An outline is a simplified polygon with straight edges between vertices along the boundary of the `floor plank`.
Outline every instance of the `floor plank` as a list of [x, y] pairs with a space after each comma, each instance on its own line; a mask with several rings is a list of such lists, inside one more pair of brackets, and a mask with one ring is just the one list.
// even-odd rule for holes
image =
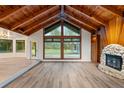
[[5, 87], [12, 88], [113, 88], [124, 87], [124, 80], [121, 80], [110, 76], [105, 74], [98, 70], [95, 64], [91, 63], [58, 63], [55, 62], [51, 63], [42, 63], [37, 66], [14, 81], [10, 84]]

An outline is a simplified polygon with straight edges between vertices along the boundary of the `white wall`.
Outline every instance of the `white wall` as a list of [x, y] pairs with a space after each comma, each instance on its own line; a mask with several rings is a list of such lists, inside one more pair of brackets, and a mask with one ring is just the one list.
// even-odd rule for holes
[[[28, 37], [29, 36], [26, 36], [10, 31], [10, 35], [9, 39], [12, 39], [13, 41], [13, 45], [14, 43], [13, 48], [13, 53], [0, 53], [0, 58], [15, 57], [27, 57], [28, 59], [32, 59], [31, 50], [31, 42], [34, 41], [37, 43], [37, 54], [36, 59], [44, 60], [43, 59], [43, 29], [42, 29], [38, 31]], [[82, 43], [81, 41], [82, 46], [81, 48], [81, 52], [82, 58], [81, 56], [81, 61], [85, 61], [87, 62], [91, 61], [91, 34], [87, 31], [83, 29], [82, 29], [81, 33], [82, 39], [81, 37], [82, 41], [81, 39]], [[24, 40], [26, 41], [25, 52], [26, 53], [16, 53], [15, 46], [16, 48], [15, 44], [16, 46], [15, 42], [16, 43], [15, 41], [19, 39]], [[0, 28], [0, 31], [4, 29]]]
[[[81, 55], [81, 60], [72, 60], [71, 61], [80, 61], [87, 62], [91, 62], [91, 33], [90, 33], [87, 31], [83, 29], [81, 29], [81, 40], [82, 38], [81, 42], [82, 46], [81, 49], [81, 53], [82, 57]], [[65, 61], [65, 60], [58, 60], [57, 61]], [[48, 61], [50, 60], [46, 60], [44, 61]], [[69, 61], [70, 61], [70, 60], [67, 60], [66, 61]], [[54, 61], [56, 61], [57, 60], [53, 60]], [[43, 44], [43, 43], [42, 42], [42, 44]]]
[[[41, 59], [42, 61], [43, 57], [43, 30], [42, 29], [33, 34], [29, 36], [26, 36], [12, 31], [2, 28], [0, 28], [0, 31], [6, 31], [4, 30], [9, 31], [10, 35], [9, 38], [3, 38], [1, 39], [6, 39], [13, 40], [13, 52], [11, 53], [0, 53], [0, 58], [4, 58], [15, 57], [27, 57], [28, 59], [32, 59], [31, 56], [32, 58], [31, 51], [31, 43], [32, 41], [36, 41], [37, 45], [36, 44], [37, 48], [37, 54], [35, 55], [37, 55], [35, 59]], [[16, 40], [25, 40], [25, 52], [23, 53], [16, 53]]]
[[[10, 35], [9, 38], [3, 38], [1, 39], [6, 39], [13, 40], [13, 52], [9, 53], [0, 53], [0, 58], [4, 58], [13, 57], [26, 57], [27, 47], [27, 36], [19, 34], [20, 33], [16, 33], [6, 29], [2, 28], [0, 28], [0, 31], [6, 31], [4, 30], [9, 31]], [[23, 53], [16, 53], [16, 40], [25, 40], [25, 52]]]
[[91, 60], [91, 33], [90, 33], [87, 31], [83, 29], [81, 30], [82, 32], [81, 31], [82, 35], [81, 33], [82, 37], [82, 41], [81, 39], [82, 43], [82, 59], [80, 60], [88, 62], [92, 61]]
[[[31, 59], [31, 41], [36, 41], [37, 43], [37, 55], [36, 59], [37, 59], [43, 60], [43, 29], [40, 30], [28, 37], [28, 50], [27, 55], [28, 59]], [[87, 61], [87, 62], [91, 61], [91, 34], [87, 31], [83, 29], [82, 30], [82, 34], [81, 32], [82, 36], [82, 41], [81, 39], [82, 43], [82, 50], [81, 48], [82, 52], [81, 50], [82, 55], [81, 60], [78, 61]], [[73, 61], [75, 61], [74, 59]]]
[[28, 49], [27, 56], [28, 59], [32, 59], [31, 48], [31, 42], [34, 41], [37, 43], [36, 48], [37, 48], [36, 52], [37, 50], [36, 54], [37, 52], [36, 57], [35, 59], [39, 59], [42, 60], [43, 58], [43, 29], [40, 30], [34, 33], [28, 37], [28, 47], [27, 45]]

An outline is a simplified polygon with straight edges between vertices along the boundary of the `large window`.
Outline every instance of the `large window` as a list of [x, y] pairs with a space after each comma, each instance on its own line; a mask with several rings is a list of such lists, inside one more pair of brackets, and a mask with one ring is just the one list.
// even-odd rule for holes
[[72, 58], [70, 59], [75, 58], [73, 59], [79, 58], [77, 59], [81, 58], [80, 51], [80, 44], [81, 46], [80, 41], [81, 38], [80, 33], [80, 29], [66, 22], [59, 22], [49, 27], [44, 29], [44, 58], [48, 58], [52, 59], [50, 58], [59, 59], [68, 59]]
[[9, 53], [13, 51], [13, 41], [12, 40], [0, 39], [0, 53]]
[[25, 40], [16, 40], [16, 52], [25, 52]]

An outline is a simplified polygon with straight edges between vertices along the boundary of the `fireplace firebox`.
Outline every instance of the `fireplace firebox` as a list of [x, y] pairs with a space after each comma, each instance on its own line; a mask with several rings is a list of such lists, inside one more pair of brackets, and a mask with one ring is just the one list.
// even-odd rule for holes
[[122, 63], [123, 65], [122, 57], [120, 56], [108, 54], [106, 54], [106, 65], [117, 70], [121, 71], [122, 69]]

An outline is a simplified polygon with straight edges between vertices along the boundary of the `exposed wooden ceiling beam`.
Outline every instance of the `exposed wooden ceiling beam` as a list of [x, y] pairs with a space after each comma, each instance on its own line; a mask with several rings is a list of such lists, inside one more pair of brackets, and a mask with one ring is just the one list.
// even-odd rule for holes
[[[51, 23], [53, 23], [55, 21], [56, 22], [55, 20], [57, 20], [58, 19], [59, 20], [57, 17], [58, 15], [56, 15], [52, 17], [47, 20], [45, 20], [40, 23], [30, 28], [24, 32], [23, 34], [27, 34], [27, 35], [30, 35], [31, 33], [33, 33], [39, 30], [40, 29], [45, 27], [47, 27], [52, 24]], [[92, 33], [92, 31], [91, 30], [95, 31], [92, 28], [87, 27], [80, 23], [72, 19], [70, 17], [67, 17], [67, 15], [66, 15], [66, 19], [63, 20], [68, 21], [72, 24], [76, 25], [77, 27], [81, 27]], [[67, 19], [67, 20], [66, 20]], [[45, 25], [44, 25], [45, 24]]]
[[48, 20], [41, 24], [32, 29], [25, 32], [24, 34], [26, 35], [30, 35], [35, 32], [43, 28], [44, 28], [50, 24], [53, 24], [59, 21], [59, 19], [55, 18]]
[[123, 18], [123, 13], [120, 11], [118, 11], [114, 8], [108, 5], [100, 5], [102, 6], [98, 6], [113, 14], [114, 15], [118, 16], [122, 16]]
[[64, 18], [71, 22], [77, 25], [78, 27], [83, 28], [90, 32], [92, 31], [96, 31], [97, 30], [88, 25], [78, 20], [71, 16], [66, 14], [66, 16], [68, 17]]
[[86, 20], [80, 16], [77, 15], [77, 14], [67, 11], [65, 11], [65, 13], [76, 19], [89, 27], [95, 30], [97, 30], [97, 27]]
[[34, 27], [33, 26], [38, 24], [56, 15], [60, 13], [60, 10], [58, 9], [54, 9], [56, 10], [53, 10], [49, 12], [44, 15], [43, 14], [40, 18], [36, 19], [29, 24], [23, 27], [25, 31], [26, 30], [30, 28], [30, 27]]
[[[108, 23], [106, 22], [102, 19], [94, 14], [95, 13], [87, 12], [87, 11], [82, 9], [81, 6], [77, 6], [73, 5], [75, 6], [66, 6], [71, 8], [75, 10], [73, 11], [78, 11], [79, 12], [83, 15], [84, 15], [98, 23], [104, 26]], [[94, 11], [93, 10], [93, 12], [94, 12]]]
[[5, 14], [2, 15], [5, 15], [0, 17], [0, 21], [2, 21], [8, 18], [12, 15], [22, 10], [28, 6], [21, 6], [23, 7], [14, 8], [14, 9], [10, 11]]
[[42, 15], [49, 12], [50, 11], [57, 8], [57, 6], [51, 6], [53, 7], [48, 7], [46, 10], [46, 8], [42, 10], [38, 13], [36, 13], [36, 15], [32, 17], [30, 17], [25, 20], [18, 23], [13, 27], [12, 28], [11, 30], [14, 30], [26, 24], [35, 19], [36, 19]]
[[[40, 22], [42, 23], [40, 23], [36, 25], [35, 25], [27, 30], [23, 32], [24, 34], [28, 32], [33, 31], [33, 29], [40, 28], [38, 27], [43, 26], [41, 25], [52, 20], [56, 20], [58, 15], [58, 14], [50, 18], [46, 18], [48, 19]], [[48, 25], [49, 25], [49, 24], [48, 23]]]
[[29, 15], [29, 17], [25, 17], [25, 19], [21, 20], [20, 21], [16, 23], [11, 26], [11, 30], [14, 30], [18, 28], [22, 25], [27, 23], [31, 20], [35, 18], [37, 16], [42, 15], [40, 14], [51, 8], [55, 6], [47, 6], [46, 8], [46, 6], [43, 8], [38, 12], [34, 12], [34, 13]]
[[[77, 23], [73, 21], [68, 19], [64, 19], [65, 21], [71, 24], [78, 27], [79, 26], [79, 23]], [[82, 28], [91, 33], [93, 32], [88, 28], [84, 27], [83, 27]], [[81, 26], [80, 25], [80, 27], [81, 27]], [[78, 26], [77, 26], [77, 25], [78, 25]]]
[[0, 23], [0, 27], [7, 28], [5, 29], [10, 29], [10, 27], [9, 26], [2, 23]]
[[[10, 27], [8, 25], [2, 24], [0, 22], [0, 27], [4, 28], [5, 29], [10, 30]], [[21, 34], [24, 34], [22, 32], [18, 30], [19, 31], [13, 31]]]
[[9, 26], [2, 23], [0, 23], [0, 27], [7, 29], [11, 29], [10, 28]]

